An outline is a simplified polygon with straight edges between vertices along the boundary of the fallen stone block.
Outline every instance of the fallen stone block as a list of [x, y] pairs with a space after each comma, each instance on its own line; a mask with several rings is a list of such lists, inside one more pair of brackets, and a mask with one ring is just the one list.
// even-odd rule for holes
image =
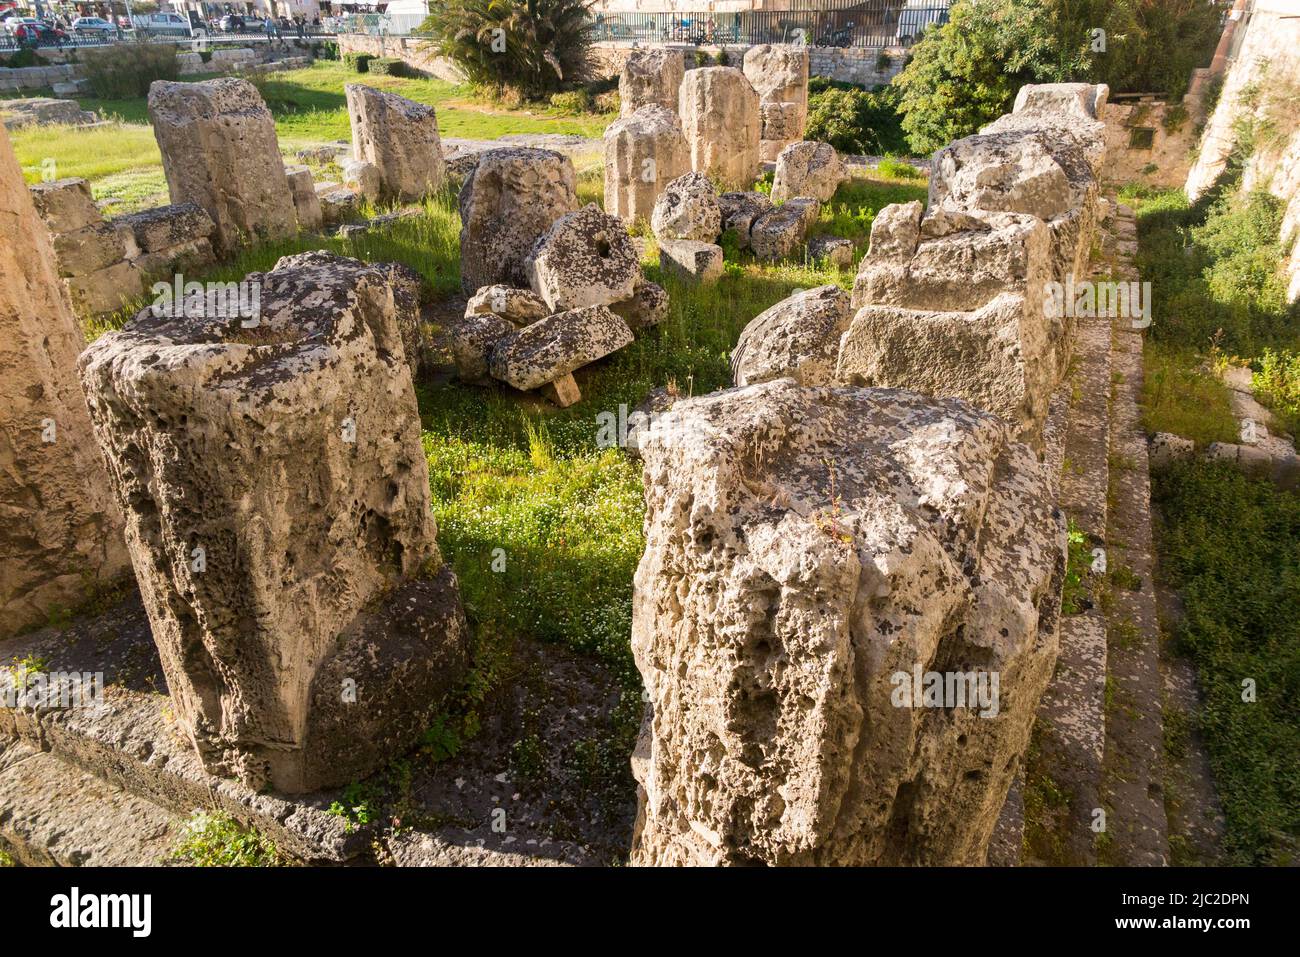
[[640, 258], [621, 219], [604, 213], [596, 204], [589, 204], [581, 209], [559, 217], [536, 242], [524, 264], [531, 288], [546, 302], [551, 312], [565, 311], [593, 305], [608, 305], [630, 298], [641, 275]]
[[135, 258], [139, 252], [130, 228], [114, 222], [98, 222], [71, 232], [54, 234], [54, 246], [61, 276], [86, 275], [106, 268], [122, 260]]
[[547, 384], [541, 388], [542, 395], [553, 404], [560, 408], [566, 408], [575, 404], [581, 400], [580, 390], [572, 374], [567, 374]]
[[855, 249], [853, 241], [847, 238], [828, 235], [820, 235], [808, 239], [808, 258], [815, 263], [823, 263], [828, 266], [838, 268], [850, 268], [854, 265]]
[[417, 200], [440, 189], [445, 181], [444, 163], [436, 115], [433, 107], [359, 84], [345, 84], [345, 90], [352, 133], [353, 152], [357, 159], [373, 164], [377, 171], [379, 196], [405, 201]]
[[114, 223], [129, 229], [140, 251], [146, 253], [154, 253], [209, 238], [215, 228], [211, 217], [201, 208], [192, 202], [158, 207], [114, 218]]
[[114, 312], [139, 297], [142, 292], [142, 277], [134, 262], [120, 261], [102, 269], [65, 279], [74, 308], [79, 315], [99, 315]]
[[732, 352], [731, 363], [735, 385], [742, 386], [788, 377], [805, 386], [834, 385], [841, 339], [852, 319], [849, 295], [837, 286], [825, 285], [810, 290], [800, 291], [776, 304], [749, 322], [742, 331]]
[[650, 220], [658, 197], [670, 183], [691, 169], [689, 150], [675, 109], [653, 104], [644, 106], [609, 125], [604, 132], [605, 211], [626, 221]]
[[804, 141], [790, 144], [783, 149], [777, 159], [771, 197], [774, 203], [781, 203], [796, 197], [811, 197], [821, 202], [827, 202], [832, 198], [845, 178], [844, 167], [836, 150], [827, 143]]
[[750, 248], [750, 233], [754, 221], [774, 208], [772, 201], [768, 196], [757, 192], [726, 192], [718, 197], [722, 220], [721, 225], [723, 232], [734, 231], [740, 249]]
[[724, 256], [722, 248], [714, 244], [690, 240], [659, 241], [660, 265], [665, 271], [683, 281], [704, 284], [715, 282], [721, 277], [724, 269]]
[[324, 220], [320, 200], [316, 192], [312, 175], [308, 167], [300, 165], [286, 167], [286, 173], [294, 203], [299, 229], [308, 232], [315, 232], [322, 228]]
[[515, 326], [525, 326], [544, 318], [553, 312], [539, 295], [528, 289], [520, 289], [499, 284], [482, 287], [468, 300], [465, 315], [484, 314], [494, 314], [509, 321]]
[[464, 382], [474, 384], [484, 384], [490, 381], [488, 362], [498, 344], [516, 334], [516, 326], [506, 318], [490, 312], [466, 313], [464, 321], [455, 325], [450, 332], [451, 351], [458, 377]]
[[761, 125], [758, 94], [741, 70], [729, 67], [704, 67], [688, 71], [680, 86], [679, 110], [685, 136], [691, 151], [691, 166], [693, 170], [732, 188], [748, 188], [758, 174]]
[[675, 50], [660, 48], [645, 50], [636, 50], [629, 54], [620, 73], [619, 81], [620, 115], [624, 117], [630, 116], [643, 106], [658, 105], [676, 113], [678, 106], [678, 94], [685, 72], [685, 64], [681, 53]]
[[55, 234], [72, 232], [103, 221], [101, 213], [95, 204], [87, 181], [79, 177], [32, 184], [29, 188], [37, 212], [50, 231]]
[[788, 201], [756, 219], [750, 230], [750, 243], [756, 257], [762, 260], [773, 261], [792, 257], [801, 250], [808, 230], [819, 215], [820, 203], [813, 198], [799, 197]]
[[634, 337], [626, 322], [604, 306], [596, 305], [558, 313], [530, 325], [497, 345], [489, 359], [489, 371], [493, 377], [523, 391], [539, 388], [630, 344]]
[[658, 284], [642, 279], [636, 285], [631, 298], [611, 305], [611, 310], [624, 319], [633, 330], [648, 328], [658, 325], [667, 317], [669, 308], [669, 297], [666, 291]]
[[667, 184], [654, 205], [651, 221], [653, 233], [659, 240], [692, 240], [711, 243], [717, 239], [722, 229], [722, 212], [718, 197], [712, 184], [707, 177], [697, 172], [688, 172]]

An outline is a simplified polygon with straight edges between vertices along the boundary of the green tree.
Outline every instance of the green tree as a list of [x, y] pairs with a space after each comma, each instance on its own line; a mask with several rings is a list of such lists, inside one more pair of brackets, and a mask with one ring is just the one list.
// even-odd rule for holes
[[496, 89], [518, 91], [530, 98], [540, 98], [589, 78], [591, 71], [589, 55], [593, 27], [588, 11], [589, 0], [447, 0], [436, 14], [430, 15], [417, 31], [427, 38], [429, 51], [452, 60], [474, 84]]

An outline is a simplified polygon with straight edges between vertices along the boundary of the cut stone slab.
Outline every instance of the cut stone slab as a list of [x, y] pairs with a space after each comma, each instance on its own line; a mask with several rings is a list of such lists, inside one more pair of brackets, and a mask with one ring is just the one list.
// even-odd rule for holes
[[68, 277], [85, 275], [107, 268], [112, 265], [137, 256], [139, 252], [130, 228], [113, 222], [99, 222], [71, 232], [54, 234], [54, 248], [61, 275]]
[[445, 181], [444, 161], [435, 108], [360, 84], [345, 84], [345, 90], [352, 133], [353, 155], [359, 159], [374, 165], [378, 173], [380, 196], [405, 201], [417, 200], [440, 189]]
[[102, 221], [102, 216], [92, 197], [87, 181], [79, 177], [32, 184], [29, 188], [38, 213], [51, 232], [56, 234], [72, 232]]
[[531, 287], [547, 304], [552, 313], [590, 306], [608, 305], [629, 299], [642, 275], [639, 256], [622, 221], [604, 212], [595, 204], [589, 204], [580, 210], [560, 216], [537, 241], [525, 264]]
[[88, 867], [157, 866], [167, 862], [184, 830], [179, 816], [113, 786], [90, 773], [67, 764], [24, 743], [0, 744], [0, 842], [22, 866]]
[[749, 322], [740, 335], [732, 354], [733, 378], [737, 387], [788, 377], [805, 386], [834, 385], [841, 338], [852, 320], [849, 295], [836, 285], [825, 285], [814, 289], [798, 292], [773, 306]]
[[193, 203], [160, 206], [115, 218], [113, 222], [130, 230], [139, 249], [146, 253], [158, 252], [208, 238], [214, 230], [214, 224], [210, 216], [200, 207]]
[[80, 360], [92, 417], [118, 498], [128, 513], [127, 541], [165, 669], [176, 717], [211, 772], [236, 776], [247, 785], [296, 793], [357, 779], [383, 765], [417, 740], [466, 666], [468, 634], [454, 577], [439, 555], [410, 368], [405, 360], [391, 283], [378, 271], [307, 253], [292, 264], [246, 278], [261, 288], [261, 309], [255, 325], [214, 317], [142, 313], [125, 327], [98, 339]]
[[155, 81], [149, 89], [148, 112], [159, 145], [172, 203], [195, 202], [214, 220], [213, 243], [222, 252], [229, 252], [246, 239], [270, 240], [291, 236], [297, 229], [296, 211], [279, 150], [273, 118], [255, 87], [244, 79], [228, 77], [196, 82]]
[[376, 164], [362, 159], [348, 158], [338, 162], [344, 183], [355, 190], [364, 198], [377, 201], [381, 198], [383, 181], [380, 169]]
[[704, 284], [715, 282], [721, 277], [724, 267], [724, 254], [721, 247], [714, 244], [690, 240], [659, 241], [660, 264], [668, 273], [683, 281]]
[[294, 203], [300, 230], [312, 232], [320, 230], [323, 225], [323, 213], [310, 169], [304, 165], [286, 166], [286, 173]]
[[651, 222], [653, 233], [659, 240], [692, 240], [711, 243], [717, 239], [722, 229], [722, 210], [713, 185], [707, 177], [697, 172], [689, 172], [669, 182], [654, 204]]
[[630, 344], [635, 339], [626, 322], [604, 306], [596, 305], [558, 313], [530, 325], [511, 338], [500, 341], [489, 359], [489, 370], [493, 377], [523, 391], [539, 388]]
[[566, 408], [580, 401], [581, 395], [578, 385], [572, 374], [568, 374], [543, 386], [541, 391], [544, 397], [559, 408]]
[[461, 188], [459, 203], [462, 224], [460, 238], [462, 289], [469, 295], [486, 285], [501, 284], [519, 287], [530, 286], [525, 263], [535, 243], [559, 218], [578, 209], [574, 172], [571, 160], [563, 154], [548, 150], [521, 148], [483, 150]]

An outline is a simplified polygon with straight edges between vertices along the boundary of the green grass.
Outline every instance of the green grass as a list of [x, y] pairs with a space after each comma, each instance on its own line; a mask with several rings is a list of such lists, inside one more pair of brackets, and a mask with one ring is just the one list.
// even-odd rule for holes
[[[275, 118], [282, 153], [290, 154], [304, 147], [351, 138], [344, 85], [355, 81], [437, 107], [440, 133], [446, 137], [494, 139], [510, 133], [547, 133], [574, 134], [599, 139], [612, 115], [564, 116], [548, 108], [509, 110], [476, 99], [466, 88], [435, 79], [414, 79], [356, 73], [337, 61], [319, 61], [306, 68], [253, 78]], [[89, 180], [96, 199], [112, 200], [109, 213], [126, 212], [167, 202], [160, 153], [148, 120], [145, 97], [110, 101], [89, 97], [77, 98], [82, 107], [116, 120], [111, 126], [83, 129], [76, 127], [32, 127], [10, 133], [27, 182], [38, 182], [52, 160], [56, 177], [81, 177]]]
[[[1229, 466], [1191, 462], [1177, 465], [1153, 477], [1153, 493], [1165, 521], [1159, 549], [1162, 572], [1183, 597], [1186, 617], [1175, 633], [1177, 647], [1195, 661], [1205, 701], [1199, 718], [1227, 819], [1226, 849], [1231, 861], [1240, 864], [1295, 864], [1300, 858], [1300, 605], [1300, 496], [1245, 477]], [[1243, 681], [1253, 681], [1257, 700], [1243, 701]]]
[[1230, 406], [1230, 390], [1220, 379], [1205, 368], [1205, 360], [1187, 348], [1152, 340], [1146, 343], [1144, 354], [1145, 371], [1141, 397], [1144, 426], [1149, 433], [1166, 432], [1192, 439], [1200, 448], [1215, 441], [1232, 443], [1238, 441], [1238, 429]]

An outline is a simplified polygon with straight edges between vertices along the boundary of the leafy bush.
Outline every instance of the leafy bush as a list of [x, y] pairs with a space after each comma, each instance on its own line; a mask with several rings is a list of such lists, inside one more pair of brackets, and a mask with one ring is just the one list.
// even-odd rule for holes
[[618, 90], [612, 90], [600, 94], [595, 97], [594, 102], [595, 111], [599, 113], [612, 113], [617, 114], [621, 108], [621, 99]]
[[910, 164], [891, 158], [885, 158], [878, 163], [877, 170], [880, 174], [892, 179], [919, 179], [925, 177], [925, 173]]
[[168, 44], [118, 44], [109, 47], [84, 50], [84, 74], [95, 96], [102, 99], [120, 100], [146, 96], [152, 82], [159, 80], [175, 80], [180, 76], [176, 48]]
[[364, 73], [368, 72], [371, 61], [378, 58], [373, 54], [356, 52], [348, 52], [343, 55], [343, 59], [345, 64], [353, 69], [358, 73]]
[[552, 108], [565, 115], [576, 115], [591, 111], [593, 103], [591, 96], [584, 88], [565, 92], [556, 93], [551, 96], [549, 101]]
[[337, 41], [323, 41], [313, 45], [313, 54], [317, 59], [330, 60], [336, 61], [340, 59], [340, 53]]
[[387, 75], [402, 77], [410, 75], [410, 71], [404, 61], [399, 58], [392, 58], [376, 57], [368, 62], [367, 67], [369, 73], [376, 75]]
[[16, 52], [4, 57], [0, 57], [0, 66], [11, 68], [22, 68], [45, 65], [45, 61], [36, 52], [33, 48], [23, 47]]
[[1253, 387], [1257, 396], [1281, 418], [1284, 428], [1293, 434], [1300, 434], [1300, 352], [1266, 349], [1259, 361], [1260, 370], [1253, 375]]
[[809, 114], [805, 135], [807, 139], [829, 143], [841, 153], [875, 155], [907, 153], [908, 143], [902, 132], [898, 110], [900, 95], [893, 87], [884, 87], [870, 92], [858, 87], [831, 84], [809, 95]]
[[587, 0], [449, 0], [438, 13], [427, 18], [417, 32], [427, 38], [427, 51], [451, 59], [474, 85], [518, 90], [531, 99], [539, 99], [588, 78], [592, 69], [589, 56], [593, 26], [588, 16]]

